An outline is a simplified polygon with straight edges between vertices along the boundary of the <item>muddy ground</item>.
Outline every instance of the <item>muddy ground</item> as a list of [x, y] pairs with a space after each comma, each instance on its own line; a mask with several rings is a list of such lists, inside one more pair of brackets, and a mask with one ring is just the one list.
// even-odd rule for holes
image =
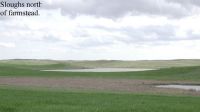
[[83, 90], [91, 90], [106, 91], [123, 92], [140, 93], [144, 93], [163, 94], [175, 94], [180, 95], [178, 94], [185, 95], [191, 95], [200, 96], [200, 92], [192, 90], [171, 89], [161, 88], [154, 87], [157, 85], [162, 84], [198, 84], [194, 82], [182, 81], [166, 81], [146, 80], [142, 80], [122, 79], [116, 79], [86, 78], [69, 78], [71, 77], [65, 78], [49, 78], [29, 77], [12, 77], [14, 78], [8, 77], [0, 77], [0, 85], [15, 86], [34, 87], [46, 87], [62, 89], [66, 89]]

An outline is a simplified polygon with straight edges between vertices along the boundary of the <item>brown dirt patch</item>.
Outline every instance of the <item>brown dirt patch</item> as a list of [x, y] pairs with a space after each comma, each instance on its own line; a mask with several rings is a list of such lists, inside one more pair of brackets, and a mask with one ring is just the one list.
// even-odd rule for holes
[[142, 80], [122, 79], [111, 79], [91, 78], [69, 78], [71, 77], [63, 78], [49, 78], [29, 77], [17, 77], [13, 78], [9, 77], [1, 77], [0, 80], [0, 85], [19, 86], [23, 86], [30, 87], [28, 86], [41, 87], [46, 87], [55, 88], [68, 89], [87, 90], [99, 90], [108, 91], [123, 92], [142, 93], [146, 93], [165, 94], [173, 94], [192, 95], [196, 95], [200, 96], [200, 92], [177, 89], [176, 89], [156, 88], [155, 85], [162, 84], [196, 84], [193, 82], [173, 81], [166, 81], [146, 80]]

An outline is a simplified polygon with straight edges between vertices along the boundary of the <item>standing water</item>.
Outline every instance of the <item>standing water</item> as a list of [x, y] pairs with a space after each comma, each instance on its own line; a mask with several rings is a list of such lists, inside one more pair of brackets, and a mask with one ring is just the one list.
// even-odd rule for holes
[[160, 85], [155, 87], [164, 88], [172, 88], [177, 89], [190, 90], [200, 91], [200, 85]]

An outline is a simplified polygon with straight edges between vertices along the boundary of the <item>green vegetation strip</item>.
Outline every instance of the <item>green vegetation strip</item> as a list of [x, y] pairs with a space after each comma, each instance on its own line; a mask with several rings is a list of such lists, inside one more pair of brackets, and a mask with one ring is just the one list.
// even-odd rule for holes
[[105, 93], [95, 93], [73, 92], [53, 91], [31, 90], [21, 90], [6, 88], [0, 88], [0, 112], [198, 112], [200, 109], [200, 97], [167, 96], [149, 95], [141, 95], [127, 94]]
[[[165, 68], [158, 70], [145, 71], [135, 72], [112, 72], [102, 73], [86, 72], [82, 73], [78, 72], [61, 72], [43, 71], [39, 70], [34, 68], [35, 67], [30, 68], [25, 66], [12, 66], [0, 65], [0, 76], [19, 77], [23, 76], [28, 77], [85, 77], [104, 78], [119, 78], [138, 79], [144, 79], [163, 80], [185, 80], [196, 81], [200, 81], [200, 68], [199, 66], [191, 67], [179, 67], [169, 68]], [[43, 65], [43, 69], [44, 67], [48, 68], [48, 66]]]

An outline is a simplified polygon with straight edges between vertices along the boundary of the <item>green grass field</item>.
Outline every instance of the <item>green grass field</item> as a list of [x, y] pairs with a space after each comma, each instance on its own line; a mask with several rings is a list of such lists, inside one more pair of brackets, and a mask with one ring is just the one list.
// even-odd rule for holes
[[27, 90], [5, 89], [0, 89], [0, 94], [1, 98], [0, 103], [0, 112], [198, 112], [200, 108], [199, 103], [200, 105], [200, 97], [193, 97], [173, 96], [169, 96], [147, 95], [121, 94], [109, 93], [95, 93], [67, 92], [51, 91]]
[[[28, 67], [24, 65], [15, 65], [11, 66], [5, 65], [0, 65], [0, 76], [13, 76], [17, 77], [24, 76], [30, 77], [34, 76], [41, 77], [89, 77], [108, 78], [118, 78], [145, 79], [165, 80], [190, 80], [199, 81], [200, 79], [200, 66], [190, 67], [178, 67], [168, 68], [164, 68], [157, 70], [148, 71], [132, 72], [120, 72], [102, 73], [94, 73], [86, 72], [82, 73], [78, 72], [58, 72], [42, 71], [38, 69], [34, 66], [28, 66]], [[40, 68], [48, 68], [50, 65], [44, 65]], [[51, 68], [53, 66], [49, 67]]]
[[[56, 90], [46, 89], [34, 89], [18, 87], [12, 87], [1, 85], [0, 88], [0, 112], [198, 112], [200, 109], [200, 96], [191, 96], [156, 94], [157, 95], [143, 93], [139, 94], [129, 93], [122, 93], [94, 91], [71, 91], [55, 89]], [[89, 65], [86, 61], [84, 66], [76, 63], [84, 63], [82, 62], [78, 62], [74, 63], [55, 61], [48, 61], [20, 60], [13, 60], [10, 61], [0, 61], [0, 77], [84, 77], [103, 78], [134, 79], [157, 80], [170, 80], [177, 81], [175, 80], [190, 81], [200, 81], [200, 65], [199, 61], [189, 60], [184, 60], [184, 62], [181, 61], [181, 65], [168, 66], [170, 62], [166, 62], [166, 65], [160, 61], [156, 64], [154, 63], [157, 67], [151, 67], [153, 68], [157, 68], [160, 63], [163, 69], [149, 71], [133, 72], [92, 73], [86, 72], [87, 73], [54, 72], [40, 71], [43, 70], [50, 69], [73, 68], [87, 68]], [[128, 62], [121, 67], [130, 66], [129, 64], [134, 62]], [[103, 62], [102, 62], [101, 66], [107, 65]], [[108, 65], [105, 67], [113, 67], [113, 65]], [[146, 65], [150, 66], [148, 60]], [[91, 63], [98, 63], [96, 62], [88, 62]]]

